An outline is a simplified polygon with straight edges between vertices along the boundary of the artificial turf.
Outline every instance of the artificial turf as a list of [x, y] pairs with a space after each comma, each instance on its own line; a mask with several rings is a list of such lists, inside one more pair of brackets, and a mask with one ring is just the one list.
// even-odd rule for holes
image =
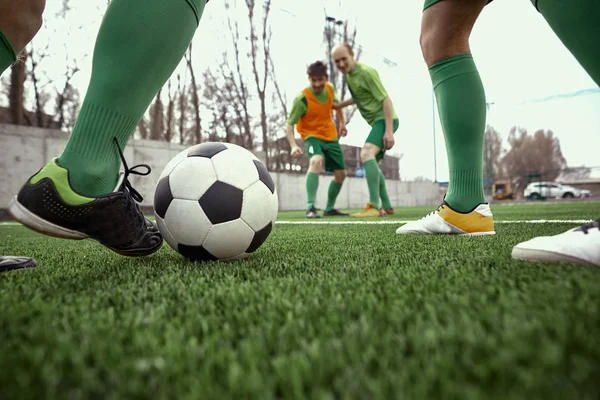
[[[277, 224], [268, 240], [249, 259], [240, 262], [194, 264], [186, 261], [166, 245], [157, 254], [143, 258], [123, 258], [90, 241], [67, 241], [43, 236], [16, 225], [0, 225], [0, 255], [28, 255], [38, 260], [38, 268], [0, 274], [0, 391], [2, 399], [136, 399], [312, 398], [321, 399], [471, 399], [480, 398], [517, 399], [596, 399], [600, 394], [600, 269], [575, 265], [519, 262], [510, 259], [511, 246], [535, 236], [556, 234], [579, 224], [573, 223], [524, 223], [496, 224], [497, 235], [485, 237], [401, 236], [393, 234], [398, 225], [307, 225]], [[492, 205], [497, 220], [561, 219], [591, 219], [600, 217], [600, 203]], [[410, 220], [433, 210], [429, 208], [400, 209], [389, 219]], [[301, 211], [280, 214], [280, 221], [304, 220]]]

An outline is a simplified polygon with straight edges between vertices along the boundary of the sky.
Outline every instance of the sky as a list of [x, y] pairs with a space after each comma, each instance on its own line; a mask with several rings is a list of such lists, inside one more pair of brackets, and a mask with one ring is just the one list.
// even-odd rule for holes
[[[357, 43], [364, 49], [361, 61], [375, 68], [379, 73], [399, 116], [400, 126], [395, 136], [396, 144], [389, 154], [401, 155], [400, 172], [403, 179], [422, 177], [444, 181], [449, 178], [443, 133], [433, 101], [430, 77], [420, 51], [419, 40], [422, 5], [421, 1], [373, 0], [367, 3], [356, 0], [272, 0], [272, 52], [279, 82], [287, 97], [289, 107], [294, 96], [308, 84], [304, 69], [309, 63], [325, 57], [321, 34], [326, 14], [338, 19], [345, 19], [358, 27]], [[600, 94], [596, 85], [562, 44], [528, 0], [496, 0], [485, 8], [475, 26], [470, 41], [471, 49], [485, 88], [487, 101], [491, 103], [487, 121], [506, 139], [511, 126], [520, 125], [532, 133], [538, 129], [552, 129], [560, 141], [564, 156], [570, 166], [600, 166], [596, 153], [600, 140]], [[45, 60], [45, 69], [59, 81], [67, 58], [77, 58], [80, 69], [73, 82], [83, 95], [89, 81], [93, 44], [106, 5], [106, 0], [89, 0], [85, 2], [72, 2], [74, 7], [64, 20], [55, 15], [63, 0], [48, 0], [43, 31], [33, 41], [39, 46], [49, 45], [53, 55], [52, 60]], [[199, 29], [193, 39], [195, 68], [199, 71], [216, 64], [226, 43], [224, 6], [217, 1], [207, 4]], [[353, 145], [362, 145], [370, 129], [357, 113], [348, 125], [349, 135], [340, 142]], [[588, 94], [563, 98], [558, 95], [586, 89], [597, 89]], [[239, 17], [244, 18], [245, 6], [241, 3], [237, 10]], [[384, 58], [395, 62], [395, 66], [386, 65]], [[594, 171], [594, 176], [600, 176], [600, 168]]]

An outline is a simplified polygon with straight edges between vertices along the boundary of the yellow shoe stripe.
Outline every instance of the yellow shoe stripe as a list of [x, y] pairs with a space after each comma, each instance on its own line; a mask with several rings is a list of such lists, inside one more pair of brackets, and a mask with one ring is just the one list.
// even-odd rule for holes
[[490, 232], [494, 231], [494, 224], [492, 216], [484, 216], [477, 212], [473, 211], [467, 214], [459, 213], [446, 206], [445, 206], [438, 211], [439, 216], [443, 218], [446, 222], [467, 233], [486, 232]]

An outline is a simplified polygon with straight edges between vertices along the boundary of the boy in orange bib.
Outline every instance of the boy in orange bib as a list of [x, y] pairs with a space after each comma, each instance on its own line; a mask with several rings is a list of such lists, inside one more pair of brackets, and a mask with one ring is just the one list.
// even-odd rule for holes
[[[304, 147], [310, 160], [309, 169], [306, 178], [307, 205], [306, 214], [307, 218], [320, 218], [315, 206], [315, 200], [319, 182], [319, 175], [324, 164], [326, 171], [334, 172], [334, 177], [329, 186], [327, 203], [323, 216], [345, 216], [349, 215], [334, 208], [335, 202], [346, 176], [345, 165], [342, 148], [339, 143], [338, 134], [332, 115], [333, 103], [338, 101], [333, 85], [328, 80], [327, 67], [323, 62], [317, 61], [309, 66], [307, 70], [310, 85], [297, 95], [293, 102], [292, 108], [288, 117], [286, 133], [291, 149], [291, 155], [298, 158], [304, 154], [303, 150], [298, 146], [294, 136], [294, 125], [304, 142]], [[339, 136], [346, 136], [347, 132], [342, 113], [337, 111], [340, 124], [340, 131]]]

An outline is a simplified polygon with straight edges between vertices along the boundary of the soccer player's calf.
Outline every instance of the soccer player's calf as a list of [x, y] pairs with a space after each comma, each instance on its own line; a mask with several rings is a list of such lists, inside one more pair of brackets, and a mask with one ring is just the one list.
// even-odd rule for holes
[[[9, 205], [9, 212], [13, 218], [34, 230], [48, 235], [72, 239], [92, 238], [119, 254], [131, 256], [149, 255], [162, 246], [162, 236], [153, 222], [145, 218], [138, 204], [142, 199], [128, 181], [128, 174], [148, 175], [149, 167], [144, 172], [126, 165], [122, 152], [141, 117], [156, 94], [178, 65], [195, 33], [208, 0], [113, 0], [108, 7], [96, 39], [90, 83], [75, 125], [65, 148], [60, 156], [51, 160], [27, 181]], [[30, 0], [18, 1], [0, 2], [0, 60], [3, 69], [13, 62], [15, 54], [39, 30], [42, 1]], [[147, 57], [158, 49], [162, 50], [160, 57]], [[22, 23], [10, 18], [8, 11], [15, 18], [24, 15]], [[118, 173], [122, 164], [125, 174]]]

